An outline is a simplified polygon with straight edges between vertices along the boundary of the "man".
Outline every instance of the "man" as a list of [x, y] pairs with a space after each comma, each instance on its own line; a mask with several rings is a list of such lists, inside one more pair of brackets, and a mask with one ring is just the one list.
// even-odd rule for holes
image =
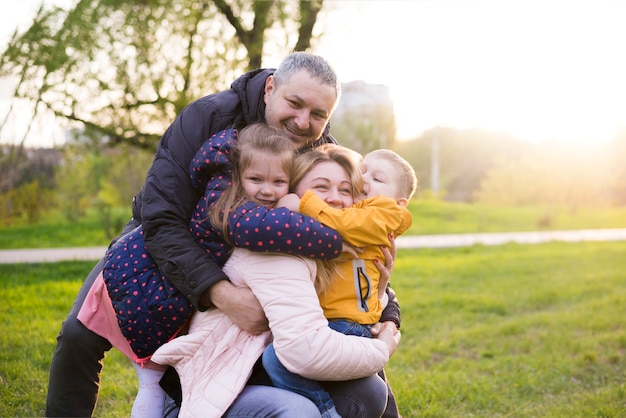
[[[249, 290], [234, 287], [223, 272], [191, 235], [188, 225], [191, 213], [198, 199], [188, 176], [189, 164], [201, 144], [213, 134], [229, 127], [241, 128], [250, 124], [264, 121], [285, 131], [298, 146], [304, 148], [335, 141], [329, 133], [328, 122], [340, 97], [340, 84], [334, 71], [322, 57], [302, 52], [296, 52], [288, 56], [276, 70], [260, 69], [246, 73], [235, 81], [229, 90], [207, 96], [192, 103], [183, 110], [161, 138], [145, 184], [133, 200], [133, 217], [120, 236], [142, 223], [146, 247], [163, 272], [199, 311], [215, 306], [227, 314], [241, 329], [257, 334], [268, 329], [267, 321], [258, 302]], [[60, 332], [51, 365], [46, 410], [46, 416], [92, 416], [98, 396], [99, 379], [104, 353], [112, 348], [110, 342], [87, 330], [76, 317], [88, 292], [102, 268], [102, 259], [89, 274]], [[298, 408], [305, 408], [297, 397], [292, 404], [264, 393], [275, 388], [258, 388], [249, 386], [230, 409], [241, 406], [242, 410], [258, 409], [260, 414], [281, 413], [288, 415]], [[399, 326], [399, 309], [396, 303], [385, 319]]]

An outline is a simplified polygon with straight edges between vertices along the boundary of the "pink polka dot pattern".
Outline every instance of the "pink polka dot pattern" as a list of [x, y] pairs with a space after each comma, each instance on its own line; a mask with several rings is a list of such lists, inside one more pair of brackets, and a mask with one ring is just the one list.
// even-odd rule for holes
[[[190, 302], [163, 274], [145, 247], [141, 225], [114, 244], [105, 257], [104, 277], [122, 332], [139, 358], [148, 358], [160, 346], [175, 336], [191, 315], [193, 308]], [[256, 251], [296, 254], [312, 258], [330, 259], [341, 255], [342, 239], [335, 231], [304, 215], [281, 208], [268, 209], [252, 202], [246, 202], [229, 216], [228, 228], [230, 241], [236, 246]], [[236, 139], [236, 130], [228, 129], [214, 135], [198, 150], [189, 167], [190, 181], [197, 193], [199, 199], [193, 211], [189, 227], [191, 233], [212, 259], [221, 267], [226, 261], [230, 250], [220, 230], [214, 227], [208, 219], [208, 208], [215, 203], [224, 190], [231, 186], [232, 168], [228, 157], [230, 148]]]
[[127, 338], [135, 354], [140, 358], [148, 358], [159, 347], [174, 337], [183, 326], [193, 311], [193, 307], [189, 301], [161, 272], [145, 247], [143, 241], [143, 232], [141, 225], [116, 242], [107, 253], [105, 267], [103, 271], [104, 279], [114, 307], [122, 334]]

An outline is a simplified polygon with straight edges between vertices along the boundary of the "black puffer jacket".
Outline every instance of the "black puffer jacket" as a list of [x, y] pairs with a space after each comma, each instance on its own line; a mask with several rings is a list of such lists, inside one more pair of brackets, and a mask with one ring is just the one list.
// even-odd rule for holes
[[[236, 80], [229, 90], [206, 96], [188, 105], [178, 116], [165, 133], [159, 142], [154, 161], [148, 173], [146, 182], [135, 198], [133, 204], [133, 216], [143, 224], [146, 246], [152, 256], [166, 275], [190, 300], [199, 310], [208, 308], [198, 304], [202, 293], [218, 281], [227, 278], [221, 270], [198, 244], [189, 232], [189, 219], [199, 196], [194, 190], [189, 179], [189, 166], [193, 157], [204, 141], [215, 133], [230, 127], [240, 127], [264, 121], [265, 105], [263, 99], [265, 82], [274, 69], [258, 69], [245, 74]], [[333, 142], [326, 129], [322, 142]]]
[[[153, 163], [147, 175], [146, 182], [133, 201], [133, 216], [143, 224], [146, 247], [165, 275], [200, 311], [209, 308], [200, 304], [200, 296], [215, 283], [227, 278], [218, 265], [207, 255], [205, 250], [198, 244], [189, 231], [189, 221], [192, 211], [200, 196], [194, 189], [188, 175], [192, 158], [205, 140], [215, 133], [231, 127], [240, 128], [253, 123], [265, 121], [264, 89], [267, 78], [273, 73], [274, 69], [258, 69], [246, 73], [233, 82], [229, 90], [209, 95], [189, 104], [177, 117], [164, 134], [159, 142]], [[399, 305], [391, 303], [383, 316], [383, 320], [393, 320], [399, 326]], [[317, 144], [336, 141], [329, 133], [329, 124]]]

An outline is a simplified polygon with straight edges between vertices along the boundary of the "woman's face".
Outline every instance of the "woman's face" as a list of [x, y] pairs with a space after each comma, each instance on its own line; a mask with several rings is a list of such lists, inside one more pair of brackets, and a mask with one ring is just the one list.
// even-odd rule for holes
[[302, 197], [307, 190], [310, 190], [324, 200], [330, 206], [337, 209], [342, 209], [351, 206], [354, 202], [352, 192], [353, 188], [348, 174], [343, 167], [333, 161], [326, 161], [316, 165], [304, 176], [296, 187], [295, 191], [298, 196]]

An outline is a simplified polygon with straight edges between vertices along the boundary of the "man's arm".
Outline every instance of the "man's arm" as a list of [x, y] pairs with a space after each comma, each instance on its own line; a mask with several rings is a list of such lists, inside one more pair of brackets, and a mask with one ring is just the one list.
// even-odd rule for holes
[[161, 269], [172, 283], [201, 311], [209, 306], [199, 301], [203, 294], [214, 284], [227, 278], [221, 269], [195, 240], [189, 231], [189, 222], [192, 211], [199, 197], [195, 191], [189, 178], [189, 165], [196, 151], [212, 132], [221, 130], [219, 125], [224, 123], [211, 101], [201, 99], [188, 106], [176, 119], [168, 129], [161, 140], [152, 166], [149, 171], [141, 196], [141, 218], [144, 229], [146, 247]]

